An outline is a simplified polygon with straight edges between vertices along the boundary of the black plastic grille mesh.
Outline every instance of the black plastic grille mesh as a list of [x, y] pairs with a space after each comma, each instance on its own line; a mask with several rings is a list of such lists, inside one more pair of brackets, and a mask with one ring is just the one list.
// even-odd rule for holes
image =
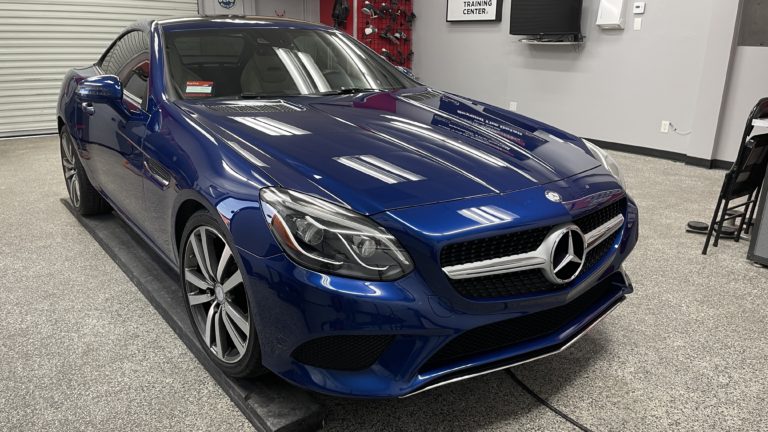
[[550, 227], [544, 227], [535, 229], [492, 237], [447, 245], [441, 250], [441, 263], [444, 267], [497, 258], [529, 252], [537, 249], [550, 231]]
[[467, 279], [459, 279], [451, 281], [454, 288], [464, 297], [476, 299], [483, 299], [505, 297], [528, 294], [545, 291], [554, 290], [560, 287], [547, 280], [540, 269], [534, 269], [514, 273], [510, 273], [480, 277]]
[[293, 351], [292, 357], [298, 361], [307, 365], [328, 369], [353, 371], [365, 369], [373, 365], [394, 339], [392, 335], [342, 335], [323, 337], [312, 340], [301, 345]]
[[429, 371], [480, 355], [511, 347], [523, 342], [543, 337], [553, 333], [579, 317], [588, 309], [599, 302], [603, 301], [609, 295], [615, 295], [615, 290], [609, 280], [596, 286], [569, 303], [565, 305], [520, 317], [491, 324], [467, 331], [452, 339], [445, 345], [421, 367], [420, 372]]
[[[450, 266], [530, 252], [538, 247], [552, 228], [548, 226], [531, 230], [449, 245], [444, 248], [441, 254], [441, 266]], [[470, 299], [488, 299], [510, 297], [541, 292], [555, 291], [564, 287], [564, 285], [553, 284], [546, 279], [540, 269], [466, 279], [450, 280], [451, 284], [460, 295]], [[585, 234], [592, 231], [623, 212], [626, 207], [626, 200], [622, 199], [585, 216], [579, 218], [573, 221]], [[615, 237], [611, 236], [588, 252], [582, 272], [589, 272], [611, 248]]]
[[610, 251], [614, 244], [615, 239], [615, 235], [611, 235], [593, 248], [587, 254], [583, 268], [587, 271], [593, 267]]
[[612, 219], [618, 215], [623, 213], [624, 209], [626, 206], [626, 199], [621, 199], [588, 215], [582, 217], [575, 220], [574, 224], [578, 226], [584, 234], [588, 233], [610, 221]]

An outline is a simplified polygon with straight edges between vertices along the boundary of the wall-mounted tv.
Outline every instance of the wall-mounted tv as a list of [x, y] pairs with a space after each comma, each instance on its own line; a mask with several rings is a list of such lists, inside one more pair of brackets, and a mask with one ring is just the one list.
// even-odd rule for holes
[[510, 34], [529, 36], [551, 36], [560, 35], [564, 36], [571, 35], [581, 37], [581, 21], [583, 0], [511, 0]]

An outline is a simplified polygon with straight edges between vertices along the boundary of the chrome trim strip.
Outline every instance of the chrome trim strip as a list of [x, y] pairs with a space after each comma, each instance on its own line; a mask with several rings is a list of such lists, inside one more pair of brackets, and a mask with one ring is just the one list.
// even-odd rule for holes
[[424, 180], [424, 177], [404, 169], [372, 155], [361, 155], [357, 157], [363, 161], [396, 175], [411, 181], [415, 181]]
[[532, 269], [545, 267], [548, 262], [546, 255], [541, 255], [538, 250], [533, 252], [477, 262], [447, 267], [443, 268], [443, 270], [449, 278], [456, 280], [492, 275], [511, 272], [517, 272]]
[[[549, 264], [553, 243], [552, 234], [560, 230], [562, 226], [554, 227], [552, 231], [536, 250], [528, 253], [444, 267], [443, 271], [449, 278], [455, 280], [509, 273], [540, 268], [545, 269]], [[623, 215], [619, 215], [585, 235], [585, 253], [589, 251], [623, 226], [625, 219]]]
[[335, 157], [334, 160], [351, 168], [389, 184], [393, 184], [411, 181], [420, 181], [426, 178], [371, 155], [360, 155], [358, 156], [347, 156]]
[[611, 220], [585, 235], [587, 243], [586, 249], [588, 251], [593, 248], [607, 238], [621, 227], [624, 223], [625, 219], [623, 215], [619, 214]]
[[517, 366], [534, 361], [560, 353], [568, 349], [584, 335], [592, 329], [619, 306], [624, 301], [624, 297], [611, 307], [602, 313], [598, 318], [585, 328], [564, 346], [554, 351], [524, 360], [516, 362], [489, 370], [458, 377], [431, 385], [425, 387], [411, 393], [398, 397], [401, 399], [407, 398], [414, 395], [443, 386], [495, 372]]

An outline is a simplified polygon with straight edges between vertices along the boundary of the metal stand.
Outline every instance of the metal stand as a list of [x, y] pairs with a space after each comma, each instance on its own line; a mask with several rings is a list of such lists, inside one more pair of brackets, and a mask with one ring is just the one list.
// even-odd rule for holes
[[77, 214], [66, 199], [61, 201], [136, 286], [219, 385], [257, 430], [267, 432], [293, 432], [316, 431], [322, 428], [325, 416], [325, 408], [315, 400], [312, 394], [289, 384], [272, 375], [252, 380], [234, 379], [227, 376], [207, 357], [192, 331], [178, 284], [178, 275], [175, 269], [170, 268], [150, 247], [121, 220], [113, 214], [84, 218]]

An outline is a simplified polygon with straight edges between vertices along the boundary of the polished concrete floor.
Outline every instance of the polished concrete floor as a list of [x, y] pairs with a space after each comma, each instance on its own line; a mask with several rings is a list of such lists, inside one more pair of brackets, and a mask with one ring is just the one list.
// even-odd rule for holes
[[[0, 355], [0, 430], [248, 430], [250, 425], [140, 293], [59, 201], [65, 194], [55, 136], [16, 140], [0, 140]], [[756, 268], [745, 260], [747, 243], [726, 242], [705, 257], [699, 254], [704, 237], [684, 233], [683, 226], [690, 219], [708, 220], [724, 174], [651, 158], [615, 153], [641, 210], [641, 241], [626, 267], [635, 281], [636, 294], [565, 353], [514, 369], [518, 376], [543, 397], [594, 431], [688, 430], [768, 430], [768, 411], [765, 407], [768, 391], [768, 269]], [[428, 431], [573, 430], [572, 426], [522, 392], [503, 371], [402, 400], [359, 401], [320, 397], [329, 407], [328, 431], [368, 431], [423, 430]]]

